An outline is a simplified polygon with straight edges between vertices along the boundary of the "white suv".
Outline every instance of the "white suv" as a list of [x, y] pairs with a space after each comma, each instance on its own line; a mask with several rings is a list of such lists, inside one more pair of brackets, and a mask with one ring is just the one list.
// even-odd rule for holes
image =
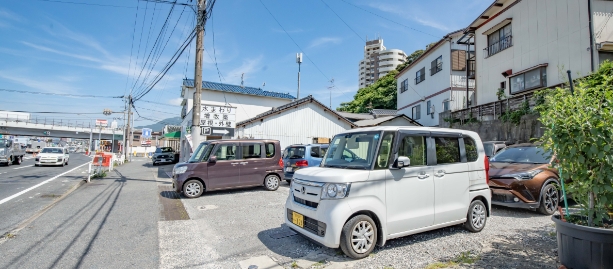
[[480, 137], [474, 132], [461, 130], [424, 127], [372, 127], [352, 130], [335, 136], [320, 166], [298, 170], [294, 175], [286, 205], [286, 224], [295, 231], [331, 249], [340, 247], [345, 254], [356, 259], [368, 256], [376, 245], [383, 246], [387, 240], [448, 226], [464, 223], [464, 227], [472, 232], [479, 232], [484, 228], [491, 209], [491, 193], [487, 183], [489, 165]]

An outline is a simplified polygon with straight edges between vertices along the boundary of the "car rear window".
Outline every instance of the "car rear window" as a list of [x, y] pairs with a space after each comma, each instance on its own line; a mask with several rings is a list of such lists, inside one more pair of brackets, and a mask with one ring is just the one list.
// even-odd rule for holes
[[275, 156], [275, 144], [273, 143], [267, 143], [265, 144], [266, 156], [267, 158], [271, 158]]
[[304, 147], [290, 147], [287, 149], [286, 156], [284, 157], [291, 159], [300, 159], [305, 158], [305, 154], [306, 148]]
[[458, 138], [438, 137], [434, 137], [436, 149], [437, 164], [457, 163], [461, 162], [460, 156], [459, 143]]
[[476, 145], [476, 143], [472, 138], [468, 137], [464, 137], [464, 142], [466, 154], [467, 161], [469, 162], [473, 162], [477, 161], [478, 157], [478, 153]]

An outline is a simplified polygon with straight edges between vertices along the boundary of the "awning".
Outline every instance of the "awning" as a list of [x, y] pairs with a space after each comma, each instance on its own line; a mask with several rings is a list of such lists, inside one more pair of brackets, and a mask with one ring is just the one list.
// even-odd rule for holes
[[181, 136], [181, 131], [175, 131], [177, 132], [172, 132], [164, 134], [164, 138], [180, 138]]
[[509, 24], [512, 22], [512, 18], [508, 18], [495, 25], [489, 29], [483, 32], [483, 35], [489, 35], [500, 29]]

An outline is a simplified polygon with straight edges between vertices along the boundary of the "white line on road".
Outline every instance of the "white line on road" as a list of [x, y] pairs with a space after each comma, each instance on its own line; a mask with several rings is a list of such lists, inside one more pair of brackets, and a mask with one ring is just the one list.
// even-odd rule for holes
[[20, 192], [1, 200], [0, 201], [0, 205], [13, 199], [25, 193], [49, 182], [58, 178], [75, 170], [83, 166], [88, 164], [90, 162], [87, 162], [83, 164], [63, 173], [51, 178], [44, 181], [38, 184]]
[[21, 169], [29, 167], [34, 167], [34, 165], [29, 165], [31, 166], [24, 166], [16, 168], [13, 168], [14, 170]]

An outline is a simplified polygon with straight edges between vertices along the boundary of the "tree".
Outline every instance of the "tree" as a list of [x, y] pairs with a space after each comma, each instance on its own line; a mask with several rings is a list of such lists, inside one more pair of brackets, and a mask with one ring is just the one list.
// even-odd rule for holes
[[369, 107], [380, 109], [396, 109], [397, 103], [397, 82], [394, 76], [399, 72], [394, 70], [374, 83], [364, 88], [358, 90], [358, 91], [354, 96], [354, 100], [341, 103], [337, 110], [338, 111], [357, 113], [369, 113]]
[[426, 50], [424, 50], [418, 49], [408, 56], [407, 55], [407, 60], [403, 63], [397, 66], [396, 69], [399, 72], [407, 66], [414, 62], [415, 60], [425, 53], [425, 51], [426, 51], [435, 44], [438, 42], [433, 42], [428, 45]]

